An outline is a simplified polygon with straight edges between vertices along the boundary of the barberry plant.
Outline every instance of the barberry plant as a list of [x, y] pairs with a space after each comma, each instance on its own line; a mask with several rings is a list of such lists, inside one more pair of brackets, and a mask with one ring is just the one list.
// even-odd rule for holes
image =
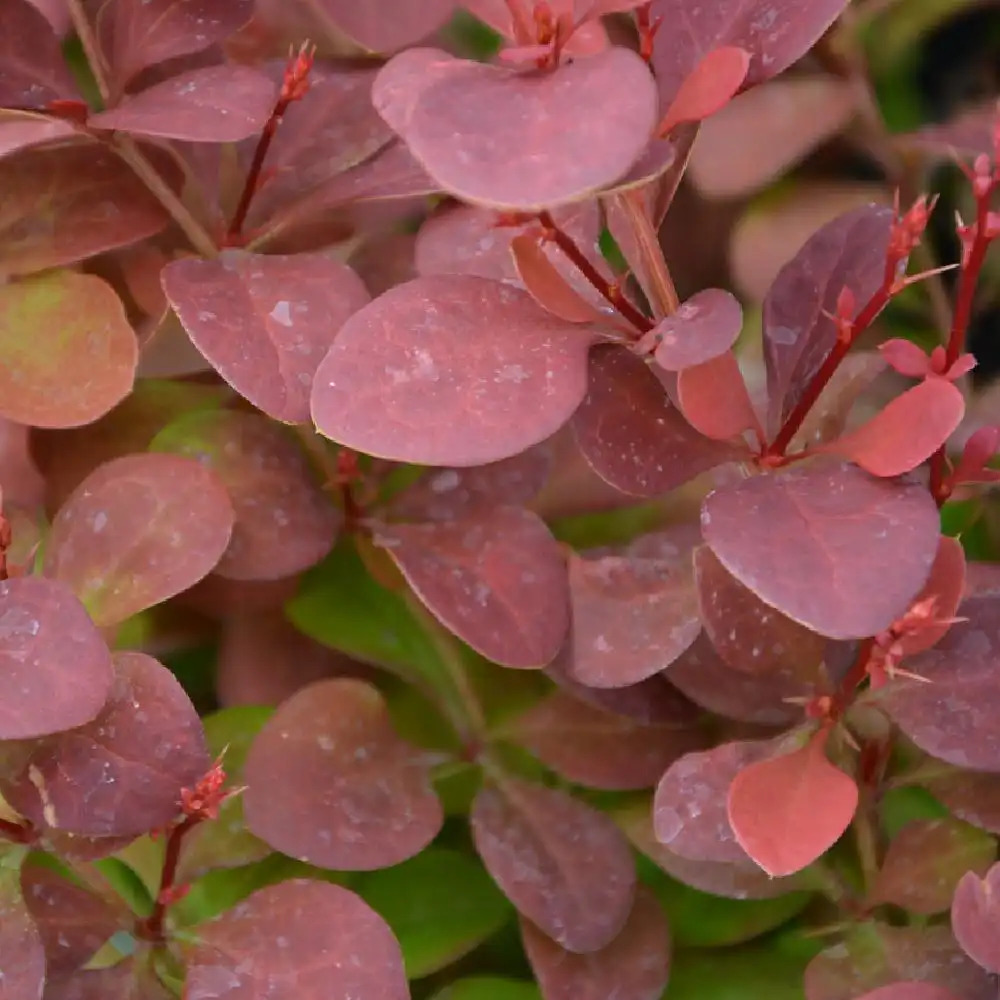
[[[833, 0], [0, 0], [0, 1000], [422, 1000], [863, 1000], [989, 1000], [1000, 976], [1000, 548], [994, 534], [1000, 415], [970, 384], [972, 322], [997, 273], [1000, 117], [991, 99], [937, 123], [893, 131], [878, 97], [902, 59], [891, 43], [907, 4]], [[930, 237], [938, 200], [928, 182], [952, 161], [956, 261]], [[864, 159], [877, 182], [842, 178], [844, 150]], [[703, 233], [728, 214], [723, 266]]]

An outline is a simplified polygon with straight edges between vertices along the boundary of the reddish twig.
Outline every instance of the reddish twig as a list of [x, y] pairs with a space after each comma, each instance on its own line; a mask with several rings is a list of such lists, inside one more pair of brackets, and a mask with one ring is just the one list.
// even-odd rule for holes
[[31, 827], [27, 825], [23, 825], [0, 817], [0, 838], [5, 839], [13, 843], [26, 844], [31, 842], [33, 838], [33, 832]]
[[281, 90], [273, 109], [261, 133], [240, 199], [227, 232], [226, 242], [230, 245], [238, 244], [242, 236], [242, 230], [253, 198], [260, 185], [263, 165], [277, 129], [290, 105], [304, 96], [309, 88], [309, 74], [313, 64], [315, 47], [304, 42], [297, 54], [291, 54], [286, 68]]
[[646, 333], [655, 325], [627, 299], [618, 283], [609, 282], [591, 262], [570, 236], [557, 225], [548, 211], [543, 211], [537, 216], [543, 228], [543, 239], [555, 243], [595, 289], [639, 332]]

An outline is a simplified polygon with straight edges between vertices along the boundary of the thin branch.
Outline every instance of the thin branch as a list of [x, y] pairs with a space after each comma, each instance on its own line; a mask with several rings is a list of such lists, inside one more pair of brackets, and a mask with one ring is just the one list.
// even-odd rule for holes
[[159, 888], [152, 913], [140, 925], [138, 929], [141, 936], [154, 942], [161, 942], [164, 937], [164, 924], [168, 908], [175, 899], [175, 883], [183, 839], [187, 833], [201, 822], [201, 816], [187, 816], [172, 828], [168, 836]]
[[622, 192], [618, 202], [629, 223], [649, 278], [648, 292], [655, 314], [659, 317], [665, 317], [674, 313], [681, 303], [656, 232], [643, 204], [642, 190], [629, 190]]

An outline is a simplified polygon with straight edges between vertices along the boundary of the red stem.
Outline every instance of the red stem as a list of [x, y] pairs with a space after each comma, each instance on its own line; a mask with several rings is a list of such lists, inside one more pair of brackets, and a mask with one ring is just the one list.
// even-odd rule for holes
[[32, 838], [32, 831], [30, 827], [26, 825], [19, 824], [15, 822], [0, 818], [0, 837], [15, 843], [25, 844], [30, 842]]
[[606, 280], [567, 233], [559, 228], [548, 211], [542, 211], [538, 217], [545, 230], [544, 237], [554, 242], [599, 293], [637, 330], [644, 333], [652, 329], [654, 324], [625, 297], [619, 285]]
[[174, 901], [172, 897], [183, 838], [192, 829], [201, 821], [201, 816], [194, 815], [186, 817], [173, 828], [168, 836], [159, 889], [152, 913], [141, 924], [137, 930], [140, 937], [156, 942], [161, 942], [164, 938], [164, 922], [169, 905]]
[[261, 173], [266, 156], [281, 119], [292, 101], [283, 98], [279, 98], [260, 136], [249, 171], [246, 178], [239, 202], [227, 232], [227, 243], [234, 244], [239, 242], [250, 205], [259, 185]]
[[875, 642], [875, 638], [868, 638], [863, 641], [860, 646], [854, 662], [842, 681], [838, 692], [834, 700], [834, 717], [839, 717], [848, 707], [855, 692], [866, 679], [868, 673], [867, 668]]

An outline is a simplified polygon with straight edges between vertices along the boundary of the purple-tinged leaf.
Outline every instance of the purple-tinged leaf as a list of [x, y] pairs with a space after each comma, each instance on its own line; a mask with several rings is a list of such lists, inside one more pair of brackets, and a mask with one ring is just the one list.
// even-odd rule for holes
[[988, 771], [1000, 771], [1000, 717], [996, 708], [1000, 700], [1000, 680], [996, 668], [996, 651], [1000, 646], [1000, 599], [994, 595], [968, 599], [959, 607], [959, 615], [968, 620], [952, 626], [936, 646], [906, 661], [906, 669], [924, 678], [922, 682], [899, 677], [877, 694], [879, 703], [909, 738], [928, 754], [959, 767]]
[[777, 75], [806, 53], [846, 7], [847, 0], [791, 0], [778, 8], [767, 0], [721, 0], [693, 7], [684, 0], [653, 0], [650, 12], [651, 19], [662, 18], [669, 35], [669, 43], [654, 44], [652, 63], [663, 104], [670, 105], [686, 79], [706, 54], [722, 46], [737, 46], [750, 53], [751, 61], [743, 86], [748, 88]]
[[0, 740], [30, 739], [78, 727], [95, 718], [112, 688], [113, 674], [109, 649], [78, 600], [64, 584], [32, 575], [0, 581], [0, 682], [6, 694], [0, 704]]
[[859, 1000], [959, 1000], [954, 994], [945, 988], [933, 984], [911, 980], [898, 982], [890, 984], [864, 994]]
[[[656, 120], [656, 87], [646, 65], [634, 52], [614, 46], [601, 53], [564, 64], [550, 73], [523, 73], [501, 66], [458, 60], [435, 50], [411, 50], [389, 63], [380, 73], [372, 92], [376, 108], [405, 141], [413, 154], [444, 189], [465, 201], [518, 211], [532, 211], [578, 200], [623, 176], [643, 152]], [[613, 116], [593, 116], [589, 109], [612, 105], [617, 109]], [[566, 121], [574, 121], [573, 129], [563, 128]]]
[[0, 9], [0, 107], [41, 108], [55, 100], [80, 98], [62, 55], [59, 40], [46, 19], [28, 0], [5, 0]]
[[991, 156], [994, 149], [993, 132], [996, 120], [996, 103], [994, 99], [988, 99], [962, 111], [946, 122], [930, 124], [913, 133], [896, 137], [901, 146], [915, 148], [925, 155], [929, 153], [942, 160], [951, 160], [955, 152], [964, 157]]
[[517, 909], [562, 948], [577, 953], [592, 953], [609, 945], [625, 926], [634, 900], [635, 884], [634, 864], [626, 841], [610, 819], [564, 792], [508, 777], [501, 788], [485, 787], [476, 795], [471, 814], [473, 840], [486, 868]]
[[351, 0], [319, 0], [318, 7], [331, 22], [363, 48], [372, 52], [389, 53], [416, 43], [429, 36], [446, 23], [457, 5], [457, 0], [422, 0], [416, 3], [401, 3], [397, 0], [365, 0], [364, 4]]
[[89, 127], [193, 142], [236, 142], [259, 132], [271, 113], [277, 93], [273, 83], [259, 71], [245, 66], [228, 64], [198, 69], [169, 79], [126, 99], [114, 108], [92, 115], [88, 121]]
[[351, 679], [330, 679], [305, 687], [282, 704], [257, 735], [246, 758], [244, 808], [247, 828], [277, 850], [319, 866], [343, 870], [369, 870], [392, 866], [418, 853], [436, 836], [443, 819], [442, 808], [430, 784], [428, 766], [418, 749], [400, 739], [392, 729], [385, 703], [374, 686]]
[[118, 86], [122, 87], [142, 69], [177, 57], [196, 53], [228, 38], [249, 20], [253, 11], [253, 0], [145, 0], [138, 4], [131, 0], [108, 0], [102, 5], [97, 24], [102, 50], [109, 63]]
[[768, 430], [773, 435], [794, 407], [836, 341], [837, 332], [834, 320], [837, 298], [846, 287], [854, 297], [859, 311], [882, 283], [892, 212], [888, 209], [869, 204], [841, 215], [815, 233], [780, 271], [769, 290], [763, 304], [763, 330], [769, 404]]
[[371, 233], [350, 256], [347, 263], [361, 279], [365, 287], [373, 297], [380, 295], [395, 286], [411, 280], [418, 276], [415, 263], [416, 235], [412, 233], [391, 231], [383, 233]]
[[192, 788], [210, 767], [202, 724], [193, 705], [174, 675], [155, 659], [139, 651], [114, 654], [115, 681], [108, 700], [95, 719], [75, 729], [32, 742], [10, 745], [7, 763], [15, 765], [0, 782], [5, 800], [39, 827], [91, 837], [136, 836], [165, 825], [180, 812], [182, 788]]
[[706, 745], [704, 736], [694, 717], [684, 722], [641, 723], [590, 705], [563, 691], [555, 691], [508, 725], [511, 737], [527, 748], [547, 766], [565, 780], [588, 787], [609, 790], [643, 789], [654, 786], [666, 768], [681, 755]]
[[707, 546], [701, 546], [694, 552], [694, 570], [702, 625], [716, 652], [731, 668], [751, 675], [783, 673], [790, 677], [814, 674], [816, 667], [822, 660], [828, 640], [775, 610], [733, 577]]
[[498, 462], [467, 468], [449, 468], [429, 470], [411, 486], [389, 503], [388, 512], [392, 517], [405, 520], [448, 521], [470, 515], [488, 506], [526, 504], [542, 490], [552, 466], [553, 448], [549, 442], [543, 442], [537, 446]]
[[21, 870], [21, 887], [25, 903], [40, 934], [46, 956], [46, 973], [49, 978], [76, 971], [86, 964], [105, 943], [121, 926], [120, 917], [107, 901], [49, 869], [37, 864], [25, 864]]
[[915, 914], [931, 915], [949, 909], [957, 886], [966, 872], [985, 876], [996, 856], [996, 840], [975, 827], [949, 817], [941, 819], [917, 819], [905, 825], [891, 841], [870, 891], [870, 900], [874, 905], [889, 903]]
[[587, 461], [599, 476], [620, 491], [636, 496], [653, 496], [668, 492], [702, 473], [741, 456], [741, 451], [731, 445], [713, 441], [695, 431], [668, 399], [664, 387], [645, 363], [629, 351], [621, 347], [601, 346], [591, 352], [589, 385], [586, 396], [574, 415], [571, 424], [580, 449]]
[[[95, 143], [70, 146], [61, 145], [28, 149], [0, 159], [0, 271], [0, 276], [22, 275], [80, 261], [97, 254], [144, 239], [164, 229], [170, 216], [134, 173], [110, 151]], [[167, 176], [176, 177], [176, 166]]]
[[419, 598], [445, 626], [483, 656], [505, 666], [519, 668], [542, 668], [557, 655], [569, 628], [569, 593], [563, 553], [543, 521], [534, 513], [515, 507], [485, 508], [456, 521], [419, 524], [383, 524], [376, 529], [375, 542], [387, 551]]
[[350, 448], [384, 458], [424, 465], [475, 466], [510, 457], [549, 437], [570, 418], [586, 392], [586, 357], [591, 338], [585, 331], [549, 316], [524, 292], [503, 283], [470, 276], [435, 276], [415, 279], [380, 296], [347, 320], [315, 375], [312, 394], [312, 416], [320, 433]]
[[562, 948], [525, 919], [521, 919], [521, 933], [527, 955], [546, 1000], [607, 1000], [611, 997], [621, 1000], [659, 1000], [668, 981], [671, 949], [670, 932], [664, 912], [652, 891], [641, 885], [637, 890], [631, 914], [618, 936], [605, 948], [586, 954], [575, 954]]
[[355, 894], [338, 885], [314, 880], [292, 879], [259, 890], [216, 920], [198, 927], [199, 940], [188, 955], [185, 1000], [247, 1000], [268, 995], [269, 1000], [304, 1000], [336, 996], [370, 1000], [408, 1000], [409, 995], [400, 948], [387, 924]]
[[678, 406], [684, 417], [695, 430], [715, 441], [726, 441], [740, 436], [746, 431], [755, 430], [759, 439], [763, 437], [758, 418], [737, 360], [731, 352], [725, 352], [699, 364], [682, 369], [677, 375], [677, 398]]
[[1000, 916], [1000, 864], [995, 864], [980, 878], [978, 871], [970, 871], [961, 878], [956, 889], [951, 909], [952, 925], [956, 937], [965, 952], [989, 973], [1000, 974], [1000, 941], [996, 932]]
[[41, 1000], [46, 978], [46, 959], [41, 936], [22, 897], [17, 867], [0, 867], [0, 978], [0, 1000]]
[[703, 363], [729, 351], [740, 334], [743, 323], [742, 309], [738, 300], [729, 292], [719, 289], [710, 288], [697, 293], [680, 305], [672, 315], [660, 321], [647, 336], [656, 344], [654, 357], [659, 366], [668, 371], [677, 371]]
[[694, 641], [701, 630], [691, 564], [677, 566], [664, 559], [610, 556], [590, 560], [571, 555], [569, 563], [569, 584], [572, 608], [571, 645], [567, 667], [571, 678], [589, 687], [612, 688], [636, 684], [670, 666]]
[[195, 346], [233, 388], [269, 416], [287, 423], [309, 422], [309, 398], [315, 372], [344, 322], [369, 302], [369, 294], [351, 268], [322, 254], [262, 255], [228, 250], [214, 260], [187, 258], [167, 264], [161, 279], [166, 295]]
[[921, 784], [959, 819], [995, 834], [1000, 834], [1000, 774], [956, 769], [944, 769], [945, 773], [922, 780]]
[[706, 632], [702, 632], [685, 652], [665, 672], [664, 676], [690, 699], [709, 711], [737, 721], [767, 725], [786, 725], [802, 717], [801, 707], [787, 700], [806, 698], [816, 694], [820, 672], [820, 663], [800, 663], [791, 668], [753, 675], [732, 668], [719, 656]]
[[0, 158], [37, 146], [53, 143], [57, 140], [77, 137], [77, 130], [70, 122], [38, 113], [0, 108]]
[[153, 453], [171, 453], [193, 459], [212, 471], [227, 490], [235, 516], [229, 544], [213, 572], [234, 579], [264, 580], [284, 578], [299, 573], [320, 561], [332, 549], [343, 516], [319, 484], [297, 440], [290, 432], [256, 413], [217, 410], [192, 413], [167, 426], [149, 445]]
[[0, 286], [0, 352], [5, 362], [0, 368], [0, 415], [15, 422], [39, 427], [64, 428], [89, 424], [106, 414], [132, 390], [138, 359], [138, 342], [126, 318], [125, 307], [110, 285], [97, 276], [69, 271], [54, 271]]
[[98, 625], [113, 625], [192, 586], [213, 569], [228, 547], [234, 520], [233, 509], [221, 480], [211, 471], [192, 459], [171, 455], [136, 455], [116, 459], [99, 467], [76, 488], [55, 517], [46, 548], [44, 567], [45, 574], [68, 585], [75, 592]]
[[854, 466], [820, 465], [798, 467], [773, 475], [761, 475], [712, 492], [702, 504], [702, 529], [706, 542], [725, 568], [763, 601], [819, 634], [838, 639], [862, 638], [878, 633], [904, 612], [927, 579], [937, 551], [939, 535], [937, 507], [927, 490], [919, 484], [876, 479]]
[[112, 966], [96, 969], [84, 969], [65, 976], [48, 976], [43, 1000], [171, 1000], [174, 996], [162, 983], [148, 963], [126, 959]]

